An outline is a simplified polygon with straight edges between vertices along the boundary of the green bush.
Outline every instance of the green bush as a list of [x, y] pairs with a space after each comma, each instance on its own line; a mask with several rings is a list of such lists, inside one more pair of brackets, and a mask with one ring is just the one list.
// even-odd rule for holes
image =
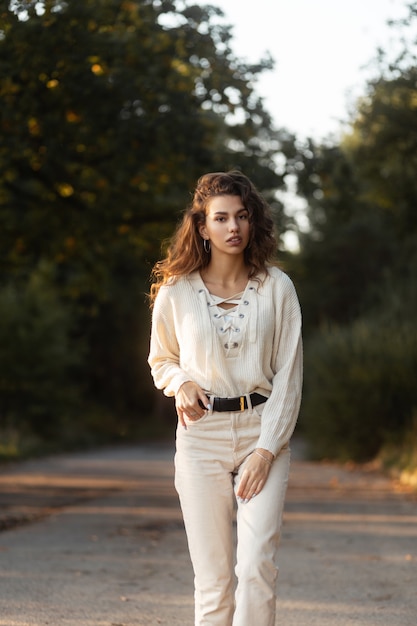
[[400, 442], [411, 423], [413, 412], [417, 406], [417, 386], [415, 380], [417, 369], [417, 329], [415, 324], [404, 320], [395, 326], [383, 323], [376, 318], [359, 321], [346, 328], [330, 327], [317, 333], [305, 347], [305, 390], [300, 421], [314, 458], [326, 458], [361, 461], [372, 459], [385, 444]]
[[79, 405], [79, 392], [73, 381], [73, 376], [80, 359], [80, 355], [71, 343], [70, 334], [71, 315], [59, 301], [42, 272], [36, 272], [26, 285], [6, 285], [0, 291], [0, 421], [2, 432], [25, 434], [43, 439], [65, 436], [66, 432], [70, 433], [72, 419]]

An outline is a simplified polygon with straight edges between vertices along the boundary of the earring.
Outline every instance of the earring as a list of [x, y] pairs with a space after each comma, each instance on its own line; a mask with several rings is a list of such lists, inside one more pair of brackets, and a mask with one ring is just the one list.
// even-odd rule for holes
[[203, 246], [206, 253], [209, 254], [211, 249], [210, 242], [210, 240], [208, 239], [203, 239]]

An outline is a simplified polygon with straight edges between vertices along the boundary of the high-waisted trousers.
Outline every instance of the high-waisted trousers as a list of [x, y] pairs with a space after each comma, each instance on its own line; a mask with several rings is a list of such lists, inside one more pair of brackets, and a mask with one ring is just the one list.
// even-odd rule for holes
[[177, 429], [175, 464], [175, 484], [180, 500], [194, 576], [195, 596], [195, 626], [275, 626], [276, 593], [278, 569], [277, 555], [290, 460], [290, 450], [288, 445], [283, 448], [273, 463], [266, 483], [262, 491], [248, 502], [241, 502], [235, 495], [246, 461], [256, 446], [260, 432], [262, 405], [239, 412], [208, 412], [197, 422], [188, 421], [186, 430], [180, 424]]

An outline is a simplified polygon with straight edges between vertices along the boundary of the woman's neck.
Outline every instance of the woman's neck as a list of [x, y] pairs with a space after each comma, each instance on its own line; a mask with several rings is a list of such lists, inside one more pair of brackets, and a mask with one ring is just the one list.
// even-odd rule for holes
[[[224, 296], [224, 289], [232, 295], [244, 290], [248, 280], [248, 268], [242, 259], [227, 259], [217, 260], [212, 258], [208, 266], [200, 272], [203, 281], [209, 287], [211, 291], [217, 295]], [[223, 293], [216, 293], [217, 290], [221, 290]]]

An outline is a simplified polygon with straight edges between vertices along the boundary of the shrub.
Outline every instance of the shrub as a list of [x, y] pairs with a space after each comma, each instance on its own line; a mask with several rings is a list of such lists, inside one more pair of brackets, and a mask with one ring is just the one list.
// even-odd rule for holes
[[314, 458], [328, 458], [361, 461], [372, 459], [384, 444], [400, 442], [411, 423], [413, 412], [417, 406], [417, 387], [415, 383], [415, 374], [417, 370], [417, 329], [413, 323], [404, 320], [396, 326], [382, 323], [378, 320], [366, 319], [357, 322], [347, 328], [330, 327], [317, 333], [306, 346], [305, 373], [305, 390], [302, 411], [300, 420]]
[[65, 428], [70, 429], [71, 417], [78, 405], [78, 391], [72, 380], [73, 369], [77, 366], [80, 356], [70, 343], [70, 313], [63, 306], [43, 275], [37, 271], [25, 286], [10, 284], [0, 289], [0, 422], [4, 431], [26, 433], [46, 439], [64, 434]]

